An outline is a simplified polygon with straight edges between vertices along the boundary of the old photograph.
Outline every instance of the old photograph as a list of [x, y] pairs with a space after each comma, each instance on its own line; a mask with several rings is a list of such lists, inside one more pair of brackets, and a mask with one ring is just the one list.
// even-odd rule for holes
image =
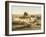
[[12, 31], [17, 31], [30, 30], [40, 30], [41, 28], [41, 6], [20, 6], [12, 5], [11, 11], [12, 15]]

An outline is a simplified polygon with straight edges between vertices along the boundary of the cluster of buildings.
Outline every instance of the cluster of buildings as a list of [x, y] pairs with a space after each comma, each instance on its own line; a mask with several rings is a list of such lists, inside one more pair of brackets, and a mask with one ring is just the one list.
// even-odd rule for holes
[[37, 15], [29, 15], [25, 14], [27, 15], [24, 14], [23, 16], [15, 17], [13, 17], [12, 21], [14, 25], [13, 29], [14, 28], [18, 28], [21, 27], [19, 28], [28, 26], [32, 28], [33, 28], [37, 27], [35, 28], [40, 27], [41, 23], [41, 16]]

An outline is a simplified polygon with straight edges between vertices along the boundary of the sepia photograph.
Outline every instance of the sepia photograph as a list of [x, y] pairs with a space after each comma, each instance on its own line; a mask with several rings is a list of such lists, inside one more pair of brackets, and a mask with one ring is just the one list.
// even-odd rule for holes
[[16, 31], [19, 30], [17, 31], [22, 30], [40, 30], [41, 28], [41, 7], [39, 6], [40, 7], [36, 6], [20, 6], [12, 5], [11, 11], [12, 15], [12, 31]]
[[[6, 19], [7, 21], [6, 21], [7, 23], [6, 23], [7, 25], [6, 25], [6, 35], [8, 33], [9, 35], [19, 35], [19, 34], [21, 35], [21, 34], [38, 34], [41, 33], [41, 34], [44, 33], [45, 21], [44, 20], [45, 17], [44, 16], [46, 16], [44, 15], [44, 3], [31, 3], [31, 2], [15, 2], [15, 1], [12, 1], [12, 2], [11, 1], [10, 2], [6, 2], [6, 11], [7, 12], [5, 16], [6, 16]], [[7, 16], [6, 15], [7, 15]], [[8, 30], [8, 31], [7, 30]]]

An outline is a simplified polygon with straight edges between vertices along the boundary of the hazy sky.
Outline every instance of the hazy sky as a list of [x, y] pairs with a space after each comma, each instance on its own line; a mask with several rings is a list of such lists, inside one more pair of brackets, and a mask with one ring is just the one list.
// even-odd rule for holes
[[24, 14], [25, 10], [28, 14], [40, 14], [41, 12], [41, 6], [19, 6], [13, 5], [12, 4], [11, 9], [12, 14]]

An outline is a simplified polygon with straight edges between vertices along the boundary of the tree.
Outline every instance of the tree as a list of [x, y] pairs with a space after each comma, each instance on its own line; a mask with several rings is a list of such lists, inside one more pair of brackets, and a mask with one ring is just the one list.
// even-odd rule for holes
[[27, 16], [29, 14], [26, 12], [24, 12], [24, 16]]

